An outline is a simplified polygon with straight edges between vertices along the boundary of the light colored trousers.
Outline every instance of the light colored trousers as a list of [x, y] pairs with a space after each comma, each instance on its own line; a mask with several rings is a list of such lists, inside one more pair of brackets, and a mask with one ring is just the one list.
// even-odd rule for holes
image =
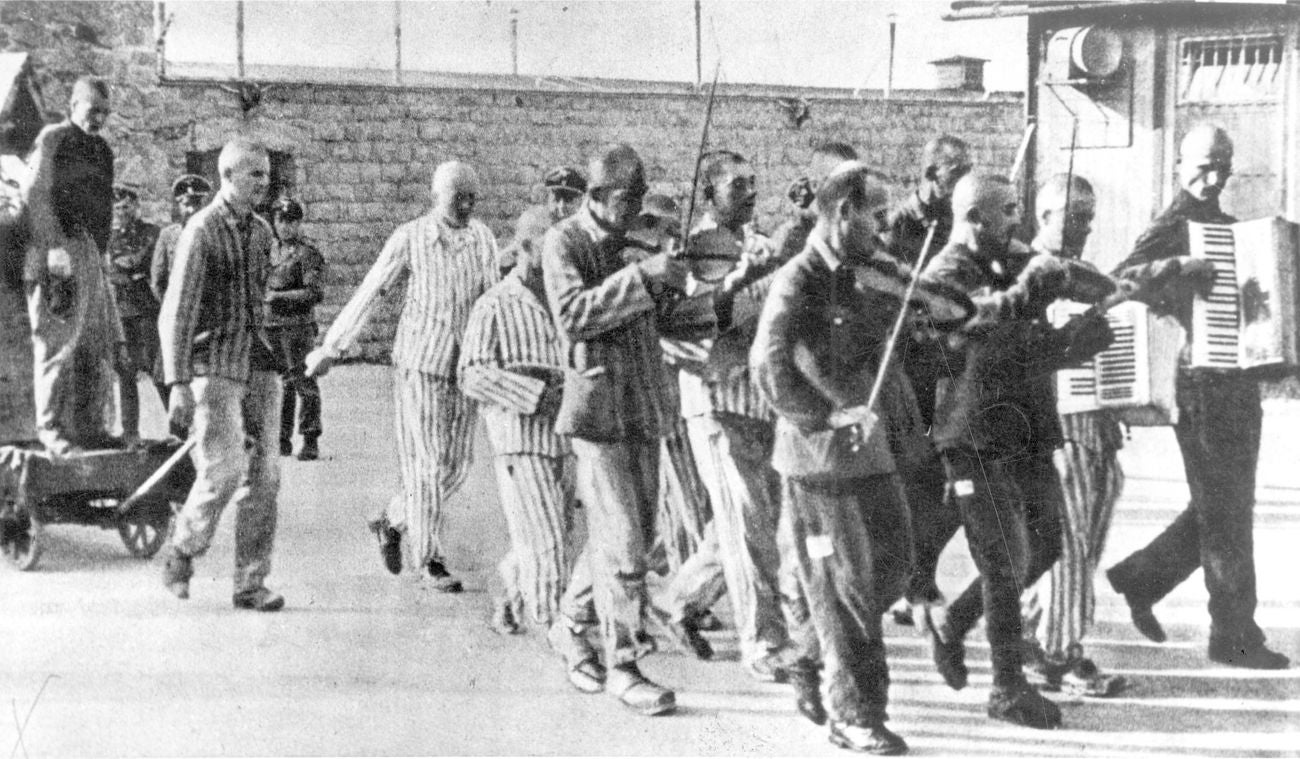
[[[662, 439], [660, 455], [659, 502], [656, 543], [653, 553], [657, 560], [661, 550], [669, 572], [676, 572], [693, 555], [707, 539], [705, 534], [711, 515], [711, 508], [706, 488], [698, 471], [684, 420], [678, 418], [670, 434]], [[654, 568], [659, 571], [663, 564], [659, 564]]]
[[443, 505], [463, 485], [472, 461], [472, 435], [477, 406], [447, 380], [425, 372], [397, 367], [394, 371], [395, 431], [401, 491], [388, 505], [382, 516], [404, 536], [404, 556], [408, 569], [419, 571], [432, 559], [441, 557], [439, 538], [444, 516]]
[[708, 490], [713, 516], [707, 540], [674, 576], [663, 603], [675, 620], [710, 608], [726, 591], [730, 596], [743, 661], [751, 661], [781, 647], [787, 639], [778, 590], [780, 562], [776, 536], [780, 505], [780, 478], [771, 467], [772, 427], [753, 420], [724, 416], [700, 416], [687, 419], [689, 438], [699, 473]]
[[276, 502], [280, 481], [277, 443], [281, 400], [281, 380], [275, 372], [253, 371], [247, 383], [219, 377], [195, 377], [190, 384], [196, 402], [190, 434], [197, 442], [190, 455], [196, 470], [196, 481], [176, 518], [171, 543], [179, 553], [194, 558], [208, 551], [222, 511], [232, 503], [236, 510], [234, 591], [238, 593], [262, 587], [271, 567], [271, 556], [277, 519]]
[[506, 519], [511, 545], [498, 567], [504, 587], [504, 598], [515, 610], [524, 609], [535, 623], [549, 624], [559, 611], [560, 599], [569, 579], [565, 540], [571, 518], [574, 490], [572, 457], [553, 457], [531, 454], [498, 454], [493, 458], [503, 512]]
[[571, 580], [562, 600], [562, 611], [569, 624], [580, 627], [589, 615], [588, 611], [593, 602], [606, 653], [605, 662], [608, 667], [632, 662], [657, 649], [653, 638], [645, 630], [647, 556], [655, 528], [660, 446], [659, 441], [629, 441], [614, 443], [600, 443], [573, 438], [571, 443], [577, 462], [577, 493], [587, 517], [587, 544], [575, 562]]

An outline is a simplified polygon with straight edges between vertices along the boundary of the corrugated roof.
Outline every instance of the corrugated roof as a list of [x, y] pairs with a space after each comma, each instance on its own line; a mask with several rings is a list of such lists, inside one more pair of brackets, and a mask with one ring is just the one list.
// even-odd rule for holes
[[1203, 6], [1215, 5], [1240, 9], [1265, 8], [1284, 6], [1300, 9], [1300, 0], [1284, 0], [1280, 2], [1217, 2], [1213, 0], [1020, 0], [1016, 1], [998, 0], [954, 0], [950, 4], [950, 11], [942, 16], [946, 20], [968, 20], [1001, 18], [1059, 13], [1081, 10], [1093, 10], [1105, 8], [1121, 8], [1128, 10], [1198, 5]]

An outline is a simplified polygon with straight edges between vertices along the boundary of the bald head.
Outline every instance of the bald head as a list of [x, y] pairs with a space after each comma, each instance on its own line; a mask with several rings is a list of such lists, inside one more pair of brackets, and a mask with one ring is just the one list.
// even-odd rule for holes
[[459, 228], [468, 224], [476, 204], [479, 193], [479, 180], [477, 174], [472, 167], [465, 163], [453, 160], [442, 163], [435, 170], [431, 184], [431, 191], [435, 214], [452, 227]]
[[957, 182], [971, 170], [968, 144], [959, 138], [949, 135], [942, 135], [927, 142], [923, 149], [922, 161], [924, 179], [929, 182], [936, 197], [948, 197], [952, 192]]
[[1232, 173], [1233, 153], [1233, 144], [1227, 133], [1221, 128], [1206, 123], [1192, 127], [1180, 143], [1178, 168], [1179, 185], [1199, 201], [1217, 200]]
[[630, 230], [641, 212], [643, 199], [647, 190], [643, 162], [635, 150], [627, 144], [618, 144], [610, 147], [590, 162], [587, 206], [596, 221], [609, 229], [619, 232]]
[[954, 220], [967, 228], [972, 234], [968, 235], [968, 242], [974, 242], [977, 249], [993, 255], [1003, 251], [1020, 220], [1020, 215], [1014, 189], [1010, 181], [1004, 176], [985, 173], [966, 174], [956, 183], [952, 196]]
[[1042, 247], [1051, 252], [1074, 257], [1080, 257], [1089, 235], [1095, 214], [1096, 202], [1093, 187], [1087, 180], [1076, 175], [1057, 174], [1047, 180], [1040, 189], [1036, 197], [1035, 208], [1038, 218], [1037, 239]]
[[99, 134], [111, 111], [110, 107], [109, 88], [103, 79], [91, 76], [83, 76], [74, 83], [69, 103], [70, 111], [69, 120], [88, 134]]
[[220, 196], [238, 208], [255, 206], [264, 200], [270, 181], [269, 155], [265, 147], [256, 141], [241, 137], [227, 141], [218, 157], [218, 169], [221, 181]]

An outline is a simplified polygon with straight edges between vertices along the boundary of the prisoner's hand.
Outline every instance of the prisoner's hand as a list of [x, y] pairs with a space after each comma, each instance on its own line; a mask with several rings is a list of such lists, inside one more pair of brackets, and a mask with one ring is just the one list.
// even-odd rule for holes
[[305, 374], [309, 377], [322, 377], [326, 375], [335, 363], [336, 359], [322, 348], [316, 348], [309, 353], [305, 360]]
[[168, 405], [169, 413], [169, 425], [172, 430], [188, 430], [193, 418], [195, 403], [193, 393], [188, 383], [180, 382], [172, 385], [170, 392]]
[[639, 268], [643, 277], [650, 282], [681, 291], [685, 290], [688, 276], [690, 272], [685, 263], [678, 258], [671, 257], [665, 253], [658, 253], [636, 264]]

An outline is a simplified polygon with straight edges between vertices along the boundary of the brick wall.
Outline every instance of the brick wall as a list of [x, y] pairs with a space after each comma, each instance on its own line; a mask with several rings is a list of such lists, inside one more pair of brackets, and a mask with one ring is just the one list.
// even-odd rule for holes
[[[72, 80], [89, 71], [111, 80], [115, 112], [107, 128], [121, 178], [143, 186], [147, 216], [160, 222], [169, 218], [169, 183], [184, 170], [186, 152], [212, 150], [236, 132], [256, 136], [271, 148], [293, 154], [296, 194], [308, 206], [307, 233], [319, 242], [331, 266], [322, 323], [330, 322], [396, 225], [425, 211], [432, 168], [443, 159], [458, 158], [476, 166], [485, 186], [478, 213], [504, 241], [518, 212], [540, 198], [540, 176], [556, 164], [581, 164], [604, 143], [626, 141], [642, 152], [654, 190], [684, 193], [688, 190], [705, 107], [705, 97], [680, 94], [621, 94], [489, 89], [429, 89], [285, 83], [267, 86], [259, 106], [244, 114], [236, 95], [215, 82], [162, 82], [156, 76], [151, 2], [13, 2], [0, 6], [0, 46], [33, 53], [50, 119], [61, 118]], [[893, 100], [822, 97], [810, 89], [811, 119], [796, 129], [774, 98], [755, 94], [719, 96], [709, 144], [739, 151], [754, 162], [760, 181], [759, 223], [771, 228], [785, 215], [784, 186], [802, 173], [813, 145], [829, 139], [848, 141], [904, 187], [912, 182], [924, 141], [945, 131], [970, 141], [977, 164], [1008, 169], [1023, 125], [1021, 100], [1011, 97]], [[362, 338], [364, 358], [384, 361], [396, 314], [390, 308]], [[76, 38], [69, 30], [74, 21], [96, 30], [99, 46]]]

